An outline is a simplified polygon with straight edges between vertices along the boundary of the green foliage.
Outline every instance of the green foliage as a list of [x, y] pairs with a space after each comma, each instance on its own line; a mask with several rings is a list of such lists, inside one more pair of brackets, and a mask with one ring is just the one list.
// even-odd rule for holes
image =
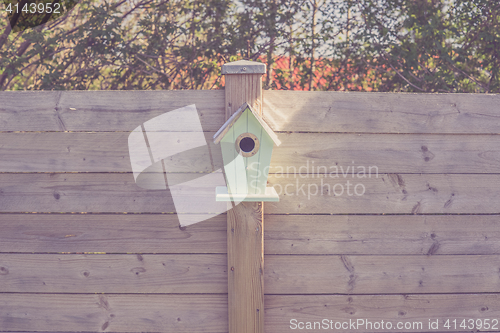
[[[498, 69], [498, 53], [500, 49], [499, 37], [500, 27], [500, 5], [497, 1], [479, 0], [466, 1], [410, 0], [386, 1], [377, 1], [379, 8], [374, 10], [376, 5], [370, 1], [359, 1], [359, 11], [366, 28], [358, 30], [355, 37], [368, 45], [361, 54], [380, 77], [385, 79], [377, 88], [382, 91], [445, 92], [499, 92]], [[384, 13], [381, 8], [386, 8]]]
[[[222, 87], [220, 67], [223, 63], [240, 59], [249, 59], [268, 63], [265, 87], [271, 89], [437, 92], [500, 92], [500, 2], [492, 0], [258, 0], [84, 0], [78, 3], [73, 0], [61, 0], [62, 14], [24, 13], [16, 18], [5, 11], [0, 12], [0, 89], [208, 89]], [[32, 0], [34, 4], [47, 4], [49, 0]], [[5, 8], [15, 0], [4, 0]]]

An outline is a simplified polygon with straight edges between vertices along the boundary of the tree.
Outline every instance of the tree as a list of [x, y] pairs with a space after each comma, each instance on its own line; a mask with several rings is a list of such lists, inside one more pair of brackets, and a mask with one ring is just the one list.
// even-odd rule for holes
[[375, 71], [380, 80], [377, 90], [386, 91], [437, 92], [499, 92], [498, 79], [498, 55], [500, 44], [500, 2], [484, 0], [460, 1], [416, 0], [381, 1], [361, 0], [357, 4], [360, 18], [367, 28], [357, 30], [356, 39], [363, 44], [361, 55], [365, 56], [365, 63]]
[[[9, 15], [3, 11], [0, 41], [0, 89], [206, 89], [222, 87], [220, 67], [225, 62], [241, 59], [262, 61], [269, 65], [264, 87], [276, 89], [435, 92], [500, 92], [499, 70], [500, 34], [500, 2], [493, 0], [326, 0], [84, 0], [78, 3], [73, 0], [60, 0], [63, 11], [59, 14]], [[7, 0], [7, 4], [22, 4], [30, 0]], [[38, 4], [50, 0], [36, 0]]]
[[224, 0], [196, 1], [140, 0], [133, 2], [121, 0], [82, 1], [65, 15], [35, 28], [8, 34], [2, 53], [0, 73], [4, 79], [0, 84], [1, 89], [201, 89], [215, 83], [209, 81], [218, 75], [219, 66], [228, 52], [222, 31], [227, 31], [227, 8], [231, 2]]

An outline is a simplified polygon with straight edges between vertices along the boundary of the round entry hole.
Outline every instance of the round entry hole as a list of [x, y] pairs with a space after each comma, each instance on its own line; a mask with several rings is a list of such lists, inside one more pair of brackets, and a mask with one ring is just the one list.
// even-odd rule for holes
[[241, 151], [245, 152], [247, 153], [252, 151], [255, 147], [255, 142], [252, 138], [248, 137], [243, 137], [245, 138], [242, 138], [239, 144]]
[[250, 157], [255, 155], [259, 151], [260, 143], [258, 138], [254, 134], [246, 132], [238, 136], [235, 143], [235, 148], [238, 153], [239, 154], [244, 157]]

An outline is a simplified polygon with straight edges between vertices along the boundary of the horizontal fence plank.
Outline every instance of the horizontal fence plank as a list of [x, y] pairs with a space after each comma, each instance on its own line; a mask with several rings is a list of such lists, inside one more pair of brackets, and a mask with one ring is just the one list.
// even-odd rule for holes
[[[159, 115], [188, 105], [195, 104], [204, 130], [215, 131], [224, 123], [224, 90], [178, 90], [176, 91], [73, 91], [51, 92], [0, 92], [0, 131], [131, 131], [146, 121]], [[179, 129], [184, 125], [179, 123]]]
[[[493, 134], [500, 133], [500, 125], [497, 120], [500, 115], [500, 95], [470, 94], [429, 94], [330, 92], [264, 91], [264, 115], [271, 128], [276, 131], [349, 132], [372, 133], [482, 133]], [[195, 91], [86, 91], [42, 92], [0, 92], [0, 131], [130, 131], [145, 121], [163, 113], [191, 104], [195, 104], [200, 113], [200, 117], [203, 128], [208, 131], [216, 131], [224, 122], [224, 90]]]
[[[275, 255], [265, 255], [264, 277], [266, 294], [380, 294], [425, 293], [475, 293], [500, 292], [498, 270], [500, 259], [499, 255], [471, 256], [464, 255], [432, 256], [399, 256]], [[227, 259], [225, 254], [186, 255], [182, 254], [160, 255], [136, 255], [100, 254], [90, 255], [68, 254], [1, 254], [0, 259], [0, 292], [74, 293], [227, 293]]]
[[116, 174], [56, 174], [0, 174], [0, 211], [5, 212], [127, 212], [174, 212], [174, 205], [168, 190], [147, 190], [136, 186], [132, 173]]
[[107, 215], [95, 214], [0, 214], [0, 252], [25, 252], [32, 253], [61, 252], [74, 253], [79, 252], [132, 253], [226, 253], [227, 249], [226, 215], [223, 214], [181, 230], [177, 216], [173, 214], [157, 215], [135, 214], [111, 214]]
[[[500, 219], [498, 215], [348, 215], [265, 215], [265, 243], [264, 250], [266, 254], [343, 254], [394, 255], [437, 254], [500, 254]], [[53, 253], [57, 252], [74, 253], [92, 252], [123, 253], [226, 253], [226, 215], [220, 215], [208, 220], [180, 229], [176, 215], [120, 214], [105, 215], [97, 214], [0, 214], [0, 252], [31, 253]]]
[[65, 294], [55, 295], [33, 294], [2, 294], [0, 298], [0, 323], [2, 331], [48, 331], [97, 332], [199, 332], [224, 333], [228, 331], [227, 322], [227, 295], [69, 295]]
[[[120, 332], [227, 332], [227, 295], [79, 295], [5, 294], [0, 299], [0, 321], [3, 331], [55, 331], [80, 331], [99, 332], [103, 331]], [[450, 332], [468, 331], [463, 329], [445, 329], [444, 325], [447, 319], [457, 319], [458, 327], [463, 319], [483, 320], [489, 318], [490, 329], [481, 329], [481, 331], [498, 331], [498, 324], [491, 330], [492, 319], [500, 318], [500, 298], [499, 294], [421, 295], [311, 295], [303, 296], [265, 295], [265, 332], [293, 332], [291, 322], [320, 322], [325, 319], [340, 323], [362, 319], [374, 323], [389, 322], [396, 327], [397, 323], [410, 323], [410, 329], [377, 329], [376, 332]], [[374, 331], [361, 322], [359, 327], [334, 330], [342, 332], [361, 332]], [[429, 329], [429, 319], [433, 323], [438, 320], [438, 329]]]
[[28, 92], [0, 92], [0, 131], [55, 131], [61, 129], [60, 121], [57, 116], [56, 108], [62, 92], [54, 91], [32, 91]]
[[[270, 173], [335, 173], [341, 176], [354, 170], [357, 174], [364, 168], [368, 171], [383, 173], [500, 173], [500, 135], [434, 135], [352, 134], [312, 133], [280, 133], [281, 146], [273, 152]], [[128, 133], [119, 132], [101, 133], [73, 133], [48, 132], [44, 133], [0, 133], [0, 149], [2, 156], [0, 163], [0, 172], [131, 172], [128, 142]], [[223, 166], [220, 145], [213, 144], [213, 131], [205, 133], [208, 148], [194, 150], [190, 153], [179, 154], [166, 160], [166, 172], [210, 172]]]
[[227, 260], [226, 255], [207, 254], [189, 255], [184, 254], [168, 255], [129, 255], [107, 254], [91, 255], [69, 254], [0, 254], [0, 292], [83, 293], [227, 293]]
[[[500, 292], [498, 280], [498, 268], [500, 264], [500, 256], [495, 255], [477, 256], [390, 256], [282, 255], [265, 255], [264, 277], [266, 294], [378, 294], [427, 293], [471, 293]], [[227, 293], [227, 259], [225, 254], [185, 255], [180, 254], [162, 255], [129, 255], [107, 254], [91, 255], [69, 254], [1, 254], [0, 259], [0, 292], [79, 293]]]
[[381, 174], [376, 177], [357, 178], [359, 176], [334, 178], [326, 176], [304, 178], [300, 176], [289, 177], [272, 175], [269, 179], [270, 186], [274, 186], [280, 196], [280, 203], [267, 203], [266, 210], [268, 214], [412, 214], [481, 213], [494, 214], [500, 211], [498, 203], [500, 199], [500, 177], [495, 175], [409, 174]]
[[[0, 172], [132, 172], [128, 141], [129, 132], [87, 133], [74, 132], [70, 133], [54, 132], [45, 132], [43, 133], [0, 133], [0, 150], [2, 157], [0, 164]], [[209, 149], [194, 149], [185, 153], [176, 155], [165, 159], [166, 167], [169, 172], [210, 172], [223, 167], [221, 150], [220, 145], [214, 145], [212, 138], [214, 132], [206, 132], [205, 136]]]
[[[500, 175], [381, 174], [373, 178], [343, 177], [339, 179], [326, 176], [305, 178], [293, 175], [291, 177], [272, 175], [268, 178], [270, 185], [275, 187], [280, 197], [280, 203], [266, 203], [266, 214], [427, 214], [446, 213], [477, 214], [481, 213], [496, 214], [500, 212]], [[125, 173], [111, 174], [92, 173], [70, 174], [6, 174], [0, 174], [0, 212], [120, 212], [163, 213], [176, 211], [168, 190], [144, 190], [135, 185], [132, 174]], [[197, 192], [209, 197], [212, 190], [208, 188], [194, 188], [185, 190], [193, 192], [192, 200], [197, 200]]]
[[[313, 331], [358, 332], [460, 332], [477, 330], [478, 326], [468, 330], [458, 327], [464, 318], [467, 324], [469, 319], [480, 319], [482, 323], [487, 322], [483, 319], [488, 319], [489, 329], [481, 327], [481, 331], [491, 331], [498, 332], [500, 325], [498, 321], [500, 314], [500, 294], [491, 294], [473, 295], [469, 294], [453, 295], [382, 295], [364, 296], [366, 295], [338, 296], [333, 295], [327, 296], [266, 296], [265, 301], [266, 310], [265, 323], [266, 332], [275, 333], [301, 331], [312, 332], [312, 330], [291, 329], [291, 320], [296, 319], [296, 323], [320, 322], [324, 319], [333, 321], [334, 329], [318, 329]], [[457, 319], [457, 327], [444, 328], [447, 319]], [[349, 320], [356, 322], [363, 319], [365, 324], [359, 326], [351, 327]], [[381, 328], [382, 319], [385, 323], [391, 322], [393, 329]], [[429, 328], [429, 319], [433, 323], [438, 320], [438, 329]], [[378, 330], [372, 326], [365, 326], [367, 321], [378, 324]], [[491, 324], [493, 319], [497, 323], [493, 329]], [[398, 323], [402, 323], [402, 329], [397, 327]], [[408, 329], [403, 328], [405, 324], [410, 325]], [[335, 330], [335, 323], [341, 327]], [[347, 322], [347, 326], [342, 327], [343, 322]]]
[[499, 275], [500, 256], [492, 256], [367, 256], [311, 256], [290, 255], [292, 256], [265, 256], [265, 288], [267, 294], [380, 294], [435, 293], [463, 293], [500, 292]]
[[341, 177], [348, 173], [368, 172], [393, 173], [498, 173], [500, 169], [500, 136], [494, 135], [447, 135], [395, 134], [343, 134], [321, 133], [280, 133], [279, 137], [282, 142], [281, 147], [274, 149], [270, 173], [288, 173], [337, 174]]
[[267, 254], [357, 254], [374, 255], [378, 254], [401, 255], [430, 254], [500, 254], [500, 216], [494, 215], [339, 215], [265, 215], [265, 245], [264, 249]]
[[264, 117], [274, 131], [336, 132], [387, 133], [500, 133], [500, 124], [497, 120], [500, 116], [500, 95], [470, 94], [422, 94], [388, 93], [333, 92], [270, 91], [264, 91]]

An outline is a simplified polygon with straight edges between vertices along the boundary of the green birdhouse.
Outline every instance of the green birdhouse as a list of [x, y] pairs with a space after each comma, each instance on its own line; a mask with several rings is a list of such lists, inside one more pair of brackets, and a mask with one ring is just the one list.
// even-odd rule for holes
[[281, 144], [276, 135], [261, 117], [245, 102], [226, 122], [217, 132], [214, 136], [214, 142], [221, 145], [227, 187], [216, 187], [216, 201], [279, 201], [279, 196], [273, 187], [266, 187], [273, 147]]

